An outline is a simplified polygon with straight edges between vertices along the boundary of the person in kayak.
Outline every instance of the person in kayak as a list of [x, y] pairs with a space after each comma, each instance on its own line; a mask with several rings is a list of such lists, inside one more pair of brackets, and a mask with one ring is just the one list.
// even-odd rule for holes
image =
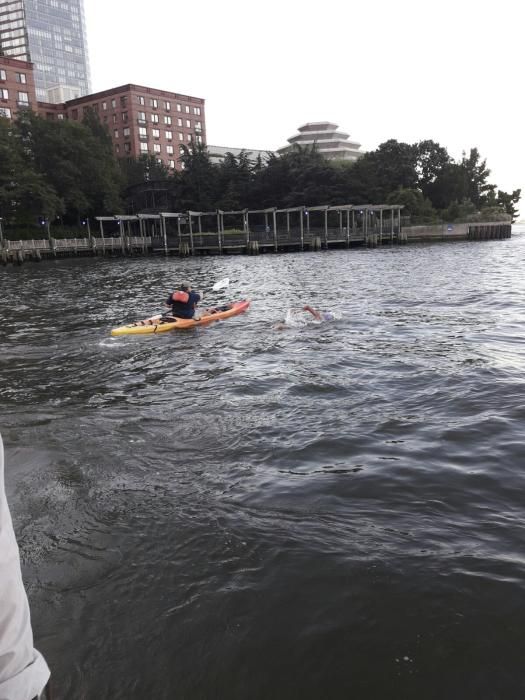
[[173, 293], [166, 300], [165, 305], [170, 308], [170, 311], [162, 317], [162, 320], [169, 320], [170, 318], [196, 319], [200, 318], [200, 314], [196, 309], [198, 303], [203, 298], [203, 294], [192, 290], [191, 282], [183, 281]]

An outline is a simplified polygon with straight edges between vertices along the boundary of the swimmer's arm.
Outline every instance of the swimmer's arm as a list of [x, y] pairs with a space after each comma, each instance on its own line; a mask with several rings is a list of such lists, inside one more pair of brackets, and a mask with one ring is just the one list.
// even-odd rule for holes
[[308, 312], [312, 314], [317, 320], [322, 320], [321, 314], [319, 312], [308, 305], [303, 306], [303, 310]]

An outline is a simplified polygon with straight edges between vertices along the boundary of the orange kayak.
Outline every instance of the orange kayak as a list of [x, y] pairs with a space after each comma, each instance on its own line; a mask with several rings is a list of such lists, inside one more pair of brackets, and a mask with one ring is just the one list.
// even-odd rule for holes
[[174, 330], [181, 330], [188, 329], [236, 316], [244, 312], [250, 307], [250, 300], [244, 300], [242, 301], [234, 302], [212, 309], [207, 309], [199, 319], [186, 319], [178, 318], [173, 321], [165, 321], [161, 320], [161, 316], [156, 316], [127, 325], [112, 329], [110, 334], [113, 336], [159, 333]]

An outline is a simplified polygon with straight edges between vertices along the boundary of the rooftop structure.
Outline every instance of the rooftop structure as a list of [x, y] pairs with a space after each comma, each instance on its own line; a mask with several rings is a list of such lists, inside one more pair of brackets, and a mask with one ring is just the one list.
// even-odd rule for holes
[[347, 160], [354, 161], [364, 154], [359, 150], [361, 145], [357, 142], [349, 141], [349, 135], [341, 131], [338, 131], [338, 125], [330, 122], [313, 122], [307, 123], [298, 128], [298, 134], [291, 136], [288, 140], [288, 145], [277, 150], [278, 155], [282, 155], [293, 151], [296, 146], [305, 147], [314, 147], [326, 158], [332, 160]]

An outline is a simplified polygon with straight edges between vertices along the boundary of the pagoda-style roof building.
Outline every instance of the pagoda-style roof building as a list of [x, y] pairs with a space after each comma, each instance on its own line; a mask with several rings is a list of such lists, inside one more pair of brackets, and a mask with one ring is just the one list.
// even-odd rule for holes
[[325, 158], [332, 160], [346, 160], [355, 161], [364, 154], [360, 149], [361, 144], [349, 140], [349, 134], [339, 131], [337, 124], [325, 121], [326, 122], [313, 122], [307, 123], [298, 128], [298, 133], [290, 137], [287, 145], [277, 150], [278, 155], [282, 155], [293, 151], [296, 146], [306, 147], [316, 147], [317, 151], [322, 154]]

